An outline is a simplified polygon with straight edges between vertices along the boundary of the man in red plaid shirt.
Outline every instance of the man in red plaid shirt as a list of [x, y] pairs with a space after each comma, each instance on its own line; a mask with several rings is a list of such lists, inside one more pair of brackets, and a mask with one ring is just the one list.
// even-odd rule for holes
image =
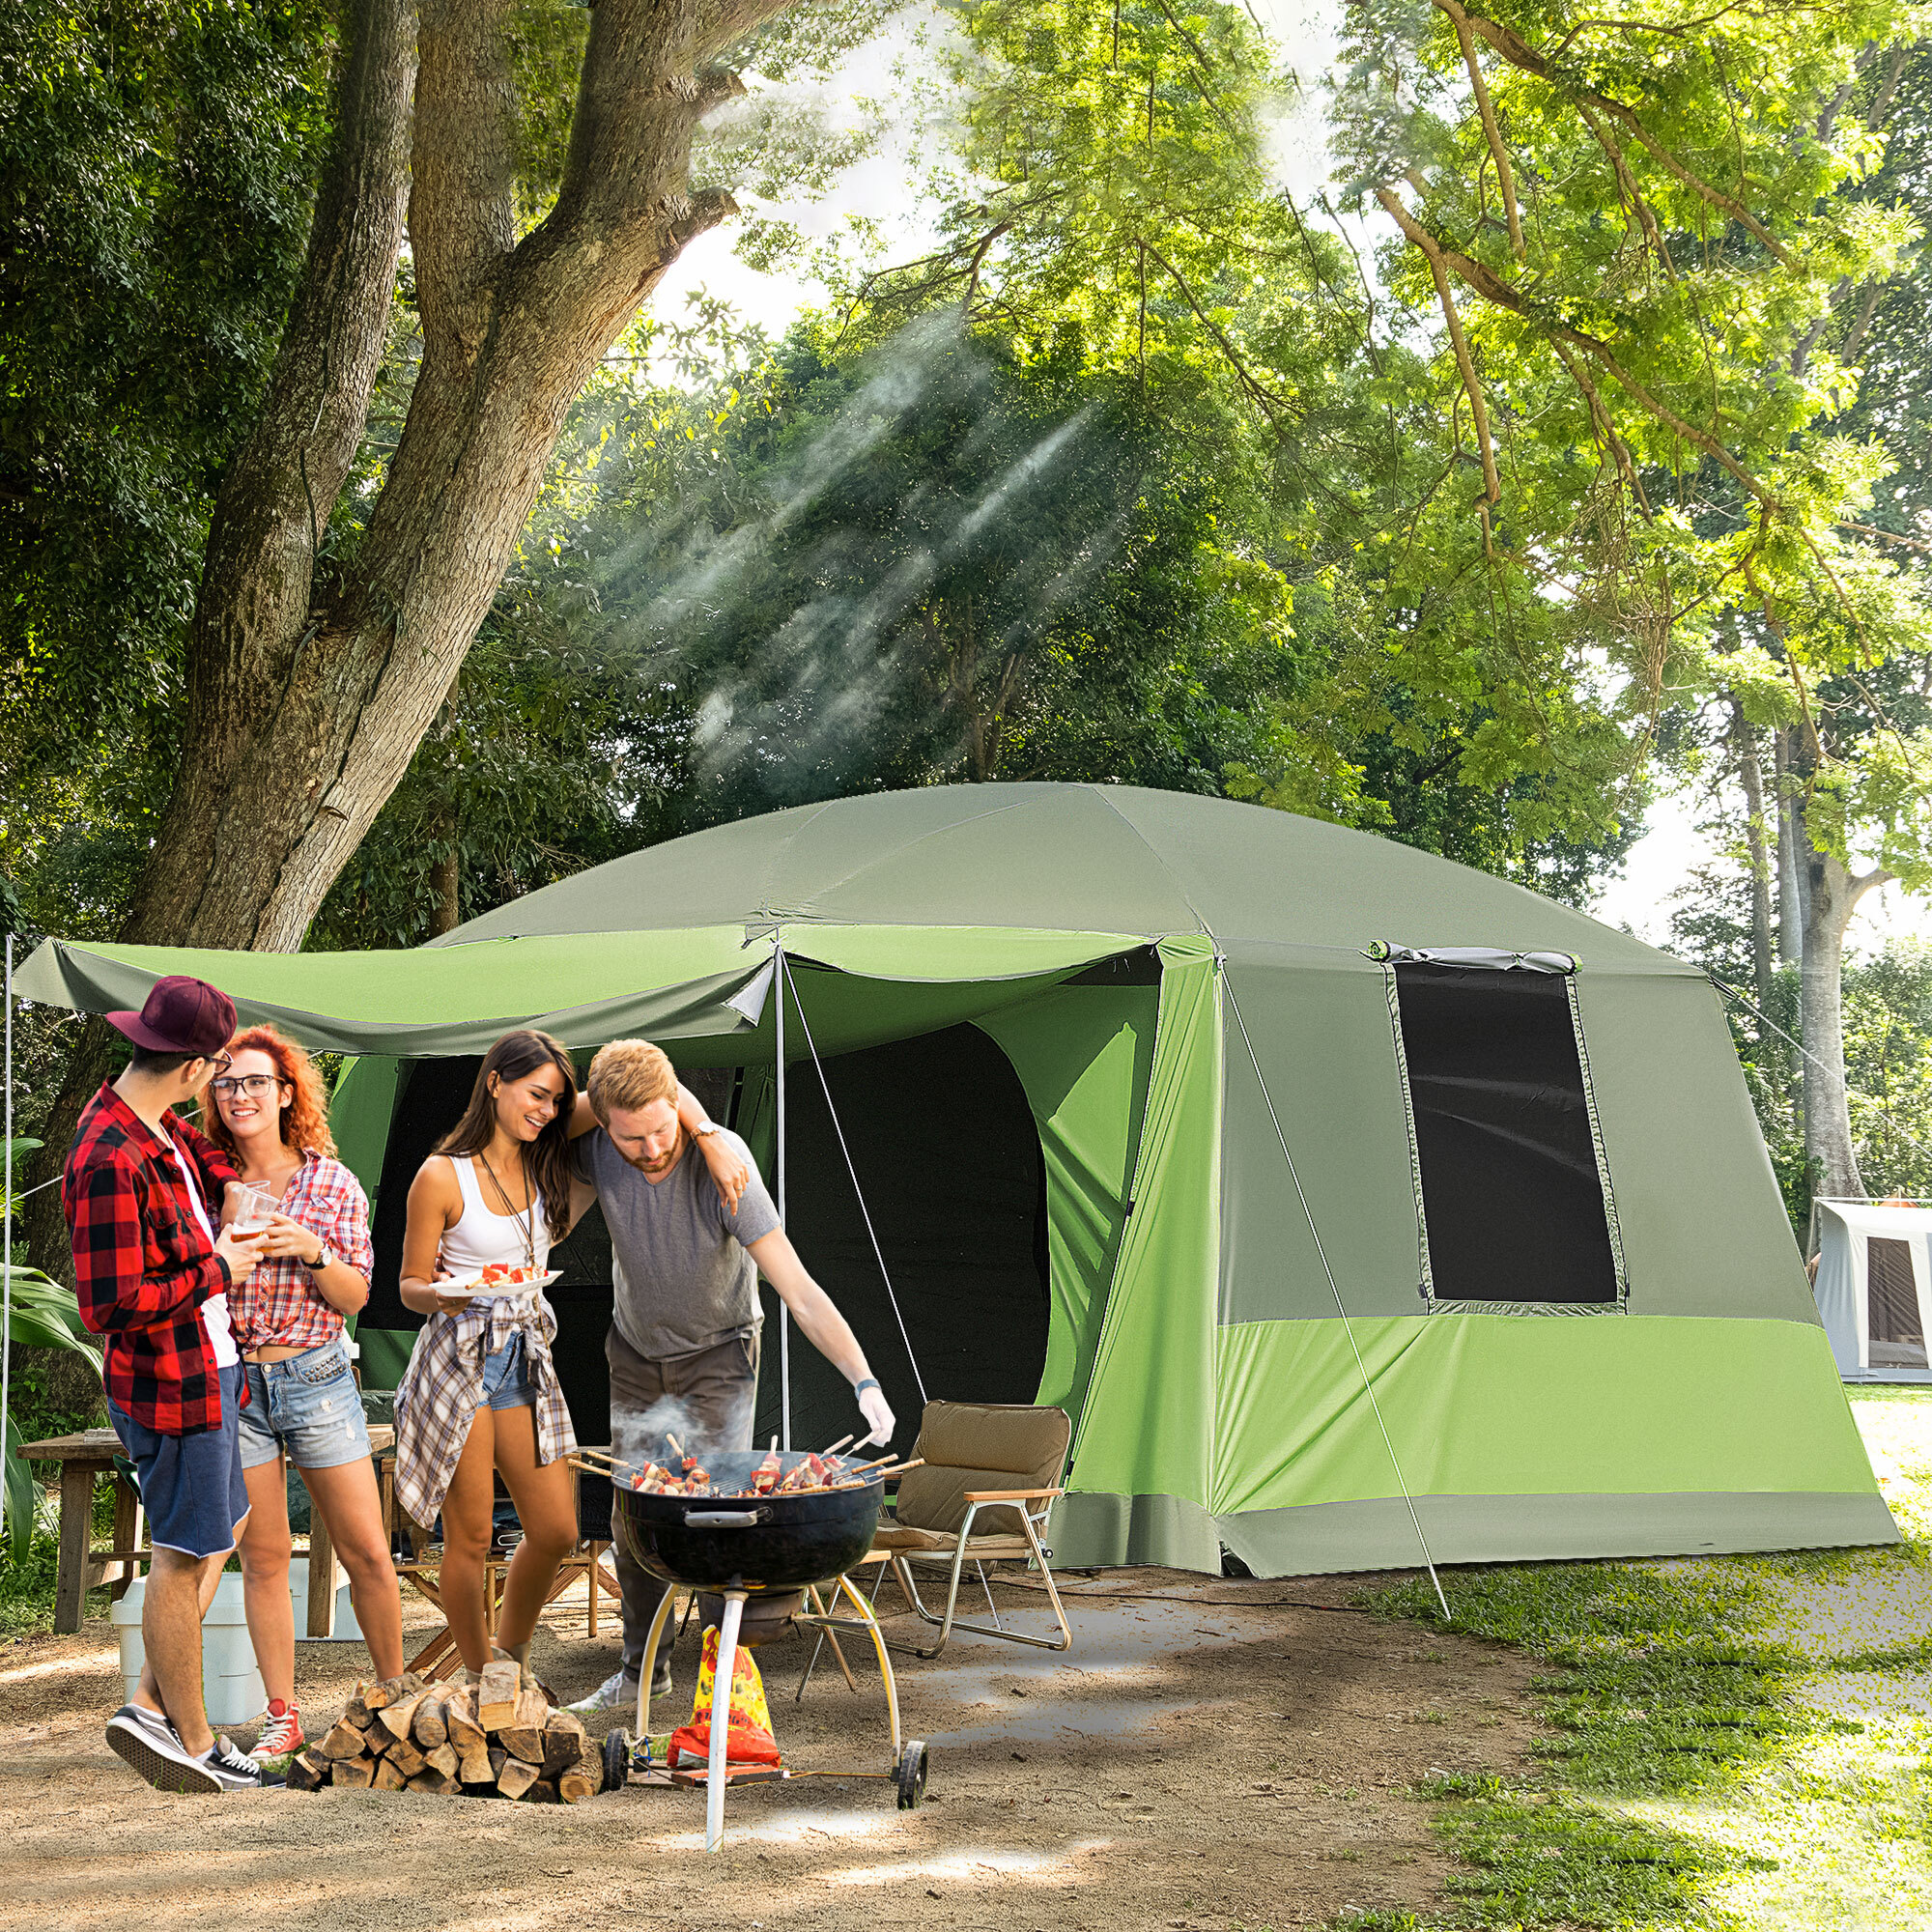
[[62, 1183], [82, 1321], [104, 1339], [104, 1371], [113, 1428], [137, 1468], [154, 1551], [143, 1601], [144, 1667], [138, 1690], [107, 1724], [107, 1745], [157, 1788], [179, 1792], [220, 1792], [283, 1782], [209, 1729], [202, 1690], [201, 1622], [248, 1508], [237, 1435], [243, 1376], [227, 1320], [227, 1290], [254, 1269], [260, 1242], [217, 1228], [222, 1193], [238, 1179], [228, 1157], [173, 1112], [226, 1065], [237, 1013], [227, 995], [194, 978], [157, 980], [142, 1009], [106, 1015], [135, 1049], [127, 1069], [88, 1103], [66, 1163]]

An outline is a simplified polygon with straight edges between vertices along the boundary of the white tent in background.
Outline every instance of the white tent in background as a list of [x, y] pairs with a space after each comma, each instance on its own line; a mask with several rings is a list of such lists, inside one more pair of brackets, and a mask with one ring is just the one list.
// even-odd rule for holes
[[1932, 1382], [1932, 1365], [1928, 1365], [1927, 1335], [1932, 1332], [1932, 1207], [1839, 1199], [1817, 1201], [1821, 1240], [1814, 1294], [1843, 1379]]

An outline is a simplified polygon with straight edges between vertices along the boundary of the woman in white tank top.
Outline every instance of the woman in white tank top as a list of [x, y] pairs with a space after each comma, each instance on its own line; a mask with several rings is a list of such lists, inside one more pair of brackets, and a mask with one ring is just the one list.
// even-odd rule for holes
[[482, 1065], [465, 1115], [419, 1172], [410, 1193], [401, 1286], [403, 1303], [427, 1318], [396, 1395], [397, 1495], [410, 1517], [425, 1526], [442, 1518], [441, 1595], [451, 1633], [467, 1667], [479, 1671], [494, 1654], [486, 1615], [487, 1566], [494, 1534], [494, 1472], [502, 1473], [524, 1533], [510, 1563], [495, 1649], [526, 1665], [530, 1637], [556, 1573], [578, 1540], [568, 1456], [577, 1446], [551, 1352], [556, 1318], [539, 1289], [474, 1297], [439, 1287], [440, 1278], [469, 1275], [493, 1264], [542, 1269], [575, 1218], [567, 1134], [578, 1090], [569, 1051], [547, 1034], [520, 1029], [495, 1043]]

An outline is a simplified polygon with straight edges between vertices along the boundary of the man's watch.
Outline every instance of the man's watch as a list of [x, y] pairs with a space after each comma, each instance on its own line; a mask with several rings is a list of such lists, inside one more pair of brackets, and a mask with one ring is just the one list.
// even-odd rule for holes
[[312, 1262], [303, 1257], [298, 1257], [303, 1266], [312, 1271], [319, 1271], [329, 1265], [334, 1258], [326, 1241], [319, 1242], [320, 1250], [320, 1257]]
[[721, 1128], [715, 1121], [706, 1120], [690, 1130], [696, 1138], [707, 1138], [720, 1132]]

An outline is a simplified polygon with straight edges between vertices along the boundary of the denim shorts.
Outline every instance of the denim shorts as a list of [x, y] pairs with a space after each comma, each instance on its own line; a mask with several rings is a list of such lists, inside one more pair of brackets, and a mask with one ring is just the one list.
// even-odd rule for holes
[[285, 1453], [298, 1469], [326, 1469], [370, 1458], [372, 1452], [359, 1391], [354, 1380], [347, 1352], [339, 1337], [283, 1361], [245, 1364], [250, 1400], [241, 1418], [241, 1463], [245, 1469], [269, 1463]]
[[224, 1555], [236, 1547], [238, 1528], [250, 1511], [239, 1449], [242, 1364], [220, 1368], [222, 1427], [185, 1436], [161, 1435], [126, 1414], [109, 1402], [113, 1429], [135, 1467], [153, 1544], [198, 1557]]
[[535, 1405], [536, 1394], [529, 1373], [524, 1333], [515, 1332], [501, 1349], [486, 1357], [481, 1387], [481, 1405], [498, 1410]]

